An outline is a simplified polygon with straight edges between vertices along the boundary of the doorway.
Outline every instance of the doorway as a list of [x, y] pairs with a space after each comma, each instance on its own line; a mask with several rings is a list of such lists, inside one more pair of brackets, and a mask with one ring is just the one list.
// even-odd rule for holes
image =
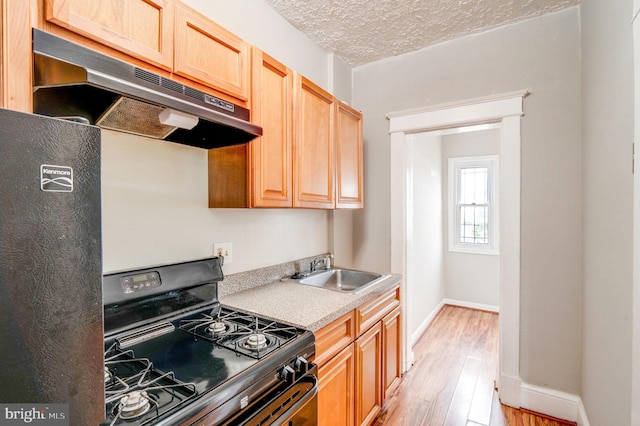
[[[414, 221], [413, 172], [410, 161], [411, 145], [407, 138], [409, 134], [451, 128], [493, 123], [500, 127], [500, 166], [501, 196], [499, 204], [500, 226], [500, 302], [498, 387], [502, 403], [515, 407], [520, 407], [519, 345], [520, 309], [520, 128], [523, 111], [523, 99], [529, 92], [525, 90], [505, 94], [436, 106], [421, 110], [403, 111], [387, 115], [390, 120], [391, 166], [391, 187], [395, 189], [391, 194], [391, 262], [392, 272], [405, 275], [402, 285], [404, 313], [411, 309], [408, 305], [417, 281], [413, 273], [414, 260], [412, 254], [414, 250], [413, 225]], [[413, 359], [407, 321], [404, 314], [403, 319], [404, 340], [403, 357], [405, 372]]]

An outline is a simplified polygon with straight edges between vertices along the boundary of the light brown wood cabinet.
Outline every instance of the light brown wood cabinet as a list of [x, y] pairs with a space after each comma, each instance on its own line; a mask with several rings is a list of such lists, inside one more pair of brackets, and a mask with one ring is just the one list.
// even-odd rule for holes
[[45, 19], [48, 21], [135, 57], [142, 59], [156, 66], [170, 71], [173, 67], [174, 0], [128, 0], [106, 1], [66, 0], [45, 0]]
[[[213, 89], [215, 95], [228, 95], [243, 105], [247, 103], [249, 96], [250, 56], [251, 46], [195, 10], [175, 0], [125, 0], [103, 1], [67, 0], [44, 0], [44, 22], [58, 26], [167, 71], [181, 77]], [[55, 27], [45, 26], [44, 30], [55, 31]], [[82, 38], [71, 40], [83, 44]]]
[[253, 201], [252, 205], [256, 207], [292, 207], [292, 110], [293, 72], [284, 65], [258, 49], [254, 48], [252, 65], [253, 71], [253, 81], [252, 114], [254, 122], [262, 126], [263, 130], [263, 136], [255, 139], [250, 143], [251, 157], [251, 181]]
[[175, 73], [229, 94], [243, 101], [247, 101], [249, 96], [250, 56], [251, 47], [241, 39], [223, 28], [196, 11], [178, 2], [175, 7], [175, 29], [174, 40], [175, 46], [174, 69]]
[[382, 328], [382, 342], [383, 352], [382, 378], [383, 380], [382, 387], [383, 393], [382, 395], [383, 401], [387, 401], [395, 392], [400, 384], [402, 372], [401, 355], [401, 311], [400, 307], [396, 307], [391, 313], [385, 316], [381, 322]]
[[318, 424], [323, 426], [358, 425], [371, 425], [387, 399], [396, 391], [401, 379], [401, 323], [400, 290], [397, 285], [324, 327], [316, 333], [316, 362], [319, 367], [319, 395]]
[[25, 112], [32, 112], [32, 99], [33, 93], [32, 82], [32, 59], [30, 13], [29, 2], [22, 0], [0, 0], [0, 38], [1, 42], [0, 53], [0, 107]]
[[363, 208], [363, 147], [362, 124], [362, 114], [339, 100], [336, 104], [336, 134], [335, 138], [336, 154], [335, 168], [336, 172], [336, 208]]
[[382, 355], [383, 351], [382, 342], [382, 331], [380, 322], [378, 322], [355, 341], [356, 365], [356, 373], [355, 377], [356, 383], [356, 425], [370, 425], [376, 417], [383, 405], [381, 388], [382, 382]]
[[335, 99], [332, 95], [301, 75], [296, 73], [294, 77], [294, 169], [293, 178], [294, 198], [293, 203], [294, 207], [335, 209], [334, 172], [334, 118], [335, 112], [334, 105]]
[[355, 384], [354, 377], [354, 343], [350, 343], [349, 345], [318, 369], [319, 388], [318, 405], [318, 426], [354, 426], [355, 395], [354, 388]]
[[253, 48], [252, 61], [252, 120], [263, 127], [263, 136], [256, 138], [248, 144], [215, 149], [208, 152], [209, 170], [209, 208], [248, 207], [292, 207], [292, 106], [293, 74], [290, 69], [257, 48]]
[[251, 100], [253, 121], [263, 127], [263, 136], [255, 139], [245, 147], [228, 147], [209, 151], [209, 208], [246, 207], [276, 208], [283, 207], [334, 209], [362, 207], [362, 145], [361, 114], [343, 103], [321, 88], [254, 47], [252, 57], [252, 96]]

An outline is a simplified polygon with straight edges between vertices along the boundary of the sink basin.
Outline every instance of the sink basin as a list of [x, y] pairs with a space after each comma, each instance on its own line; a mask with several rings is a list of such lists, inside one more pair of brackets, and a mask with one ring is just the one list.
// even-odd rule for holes
[[381, 274], [356, 270], [342, 269], [339, 268], [326, 271], [321, 271], [315, 272], [309, 276], [298, 281], [301, 284], [308, 285], [331, 290], [349, 293], [355, 293], [363, 290], [375, 284], [388, 277], [390, 274]]

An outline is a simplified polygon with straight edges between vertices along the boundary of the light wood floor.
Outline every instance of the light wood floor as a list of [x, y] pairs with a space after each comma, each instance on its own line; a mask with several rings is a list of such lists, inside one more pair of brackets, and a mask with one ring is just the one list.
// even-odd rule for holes
[[414, 365], [404, 377], [397, 392], [386, 404], [374, 425], [439, 426], [537, 426], [564, 426], [574, 424], [541, 417], [525, 411], [513, 409], [500, 404], [493, 386], [497, 368], [498, 338], [498, 314], [446, 305], [438, 314], [424, 334], [413, 348], [415, 358]]

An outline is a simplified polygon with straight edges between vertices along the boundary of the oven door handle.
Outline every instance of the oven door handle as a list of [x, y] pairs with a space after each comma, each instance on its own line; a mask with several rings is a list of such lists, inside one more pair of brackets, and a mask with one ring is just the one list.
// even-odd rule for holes
[[215, 425], [230, 426], [253, 426], [257, 425], [264, 426], [317, 426], [317, 402], [318, 384], [316, 376], [308, 373], [284, 389], [277, 391], [276, 395], [266, 397], [261, 401], [253, 406], [248, 407], [222, 423], [211, 421], [215, 419], [206, 417], [193, 424], [199, 426], [211, 426]]
[[316, 426], [317, 422], [317, 399], [318, 387], [317, 378], [312, 375], [302, 377], [301, 380], [305, 380], [313, 381], [313, 387], [306, 392], [302, 398], [297, 401], [284, 413], [275, 420], [270, 426]]

